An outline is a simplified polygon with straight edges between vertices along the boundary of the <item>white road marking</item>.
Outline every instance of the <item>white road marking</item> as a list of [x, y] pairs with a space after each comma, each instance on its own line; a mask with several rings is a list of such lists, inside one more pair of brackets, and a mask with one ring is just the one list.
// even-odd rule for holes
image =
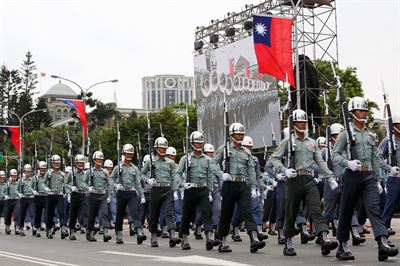
[[17, 260], [44, 265], [51, 266], [61, 266], [59, 265], [66, 266], [78, 266], [80, 265], [66, 263], [55, 261], [43, 259], [35, 257], [27, 256], [15, 253], [6, 252], [4, 251], [0, 251], [0, 256], [1, 256]]
[[178, 257], [170, 257], [164, 256], [148, 255], [122, 252], [110, 251], [99, 251], [103, 253], [117, 255], [130, 256], [137, 257], [148, 258], [152, 260], [161, 261], [172, 263], [191, 264], [211, 265], [228, 266], [252, 266], [248, 264], [243, 264], [235, 262], [224, 260], [211, 258], [203, 256], [194, 255]]

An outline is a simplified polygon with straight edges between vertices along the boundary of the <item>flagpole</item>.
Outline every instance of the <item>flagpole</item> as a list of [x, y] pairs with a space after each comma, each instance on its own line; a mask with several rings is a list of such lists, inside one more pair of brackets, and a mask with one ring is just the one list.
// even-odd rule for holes
[[293, 9], [293, 16], [295, 32], [295, 41], [294, 39], [295, 47], [295, 56], [296, 76], [296, 101], [297, 109], [301, 109], [301, 103], [300, 84], [300, 77], [299, 60], [298, 43], [298, 39], [297, 20], [297, 9], [299, 5], [302, 1], [298, 1], [295, 6], [293, 0], [291, 0], [291, 2]]

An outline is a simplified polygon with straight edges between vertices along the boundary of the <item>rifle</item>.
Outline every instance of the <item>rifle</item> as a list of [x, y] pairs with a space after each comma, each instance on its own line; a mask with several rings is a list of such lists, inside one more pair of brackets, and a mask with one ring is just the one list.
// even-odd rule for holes
[[121, 184], [122, 184], [122, 171], [121, 162], [120, 145], [120, 136], [119, 121], [117, 120], [117, 152], [117, 156], [118, 174], [118, 183]]
[[316, 139], [316, 129], [313, 117], [313, 113], [311, 113], [312, 130], [311, 138]]
[[332, 62], [331, 61], [331, 66], [335, 80], [336, 80], [337, 88], [337, 94], [336, 101], [339, 101], [341, 105], [345, 131], [346, 131], [347, 143], [347, 147], [349, 158], [349, 160], [353, 160], [357, 158], [356, 154], [355, 145], [355, 138], [354, 131], [352, 127], [352, 120], [349, 113], [346, 99], [343, 88], [341, 84], [339, 76], [337, 75], [334, 67]]
[[151, 124], [150, 126], [149, 114], [147, 112], [146, 120], [147, 118], [148, 136], [148, 151], [150, 159], [150, 178], [155, 178], [154, 168], [152, 155], [153, 153], [153, 148], [154, 150], [152, 143]]
[[161, 137], [164, 137], [162, 125], [160, 122], [160, 133]]
[[294, 135], [293, 112], [292, 102], [291, 95], [290, 87], [287, 80], [287, 74], [286, 76], [286, 80], [285, 85], [287, 90], [288, 96], [288, 100], [287, 105], [289, 114], [288, 115], [289, 128], [288, 149], [288, 168], [295, 169], [295, 161], [294, 154], [295, 152]]
[[386, 116], [387, 114], [386, 123], [386, 137], [388, 141], [388, 161], [389, 165], [393, 166], [397, 166], [398, 162], [396, 156], [397, 144], [393, 137], [394, 131], [393, 121], [391, 109], [388, 99], [388, 95], [385, 91], [384, 85], [382, 80], [382, 85], [384, 101], [384, 108], [386, 108]]
[[279, 111], [280, 125], [281, 129], [280, 133], [281, 132], [280, 138], [281, 142], [284, 138], [284, 125], [283, 112], [280, 105], [280, 99], [278, 96], [278, 105]]
[[38, 190], [38, 168], [37, 151], [37, 145], [35, 141], [34, 148], [34, 188], [37, 192]]
[[138, 150], [137, 154], [138, 166], [139, 172], [141, 169], [142, 163], [141, 159], [141, 155], [140, 155], [142, 151], [141, 143], [139, 133], [137, 134], [138, 144]]
[[226, 95], [224, 90], [223, 95], [224, 117], [225, 137], [224, 146], [223, 162], [222, 168], [224, 172], [225, 173], [229, 173], [229, 152], [230, 144], [229, 125], [229, 116], [227, 104], [226, 99]]
[[20, 185], [20, 191], [23, 195], [24, 193], [24, 187], [23, 172], [23, 162], [22, 157], [21, 155], [19, 162], [19, 169], [20, 179], [19, 177]]
[[47, 168], [50, 169], [51, 165], [52, 150], [53, 148], [52, 142], [53, 140], [52, 134], [50, 137], [50, 147], [47, 159]]
[[87, 153], [89, 164], [89, 172], [90, 182], [90, 186], [93, 186], [94, 181], [93, 183], [94, 176], [92, 170], [92, 160], [91, 147], [91, 143], [89, 135], [88, 138], [87, 149]]
[[272, 137], [272, 148], [275, 148], [276, 146], [276, 138], [274, 130], [273, 123], [271, 122]]
[[267, 154], [267, 147], [265, 142], [265, 138], [263, 137], [262, 137], [264, 148], [264, 152], [263, 156], [264, 162], [266, 160]]
[[189, 118], [188, 111], [188, 107], [186, 104], [186, 131], [184, 152], [186, 157], [185, 158], [185, 176], [186, 182], [190, 182], [190, 166], [189, 149], [189, 140], [190, 142], [189, 135]]
[[72, 185], [75, 186], [76, 186], [76, 178], [74, 169], [73, 160], [73, 150], [72, 141], [70, 139], [69, 133], [67, 130], [67, 140], [69, 144], [68, 156], [70, 159], [71, 170], [72, 180]]
[[329, 108], [326, 101], [326, 94], [324, 90], [323, 95], [325, 108], [326, 124], [326, 160], [328, 168], [331, 170], [333, 169], [333, 166], [331, 154], [331, 140], [330, 119]]

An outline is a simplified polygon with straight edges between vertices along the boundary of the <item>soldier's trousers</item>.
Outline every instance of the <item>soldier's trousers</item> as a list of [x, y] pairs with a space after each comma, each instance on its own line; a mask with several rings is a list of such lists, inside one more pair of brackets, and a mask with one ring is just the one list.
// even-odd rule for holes
[[128, 215], [131, 217], [134, 228], [142, 228], [142, 224], [139, 219], [139, 210], [138, 206], [139, 202], [138, 203], [139, 199], [137, 192], [135, 191], [117, 191], [116, 195], [117, 203], [117, 210], [116, 215], [115, 230], [116, 232], [124, 230], [123, 229], [123, 222], [125, 211], [128, 207]]
[[4, 213], [5, 211], [6, 200], [1, 199], [0, 202], [0, 217], [3, 216], [5, 217]]
[[34, 226], [35, 228], [39, 228], [41, 227], [42, 217], [43, 211], [45, 210], [46, 204], [47, 195], [36, 195], [34, 198], [35, 213], [34, 218]]
[[46, 205], [46, 228], [47, 230], [52, 229], [53, 225], [53, 219], [55, 211], [56, 207], [59, 218], [61, 227], [62, 226], [66, 226], [67, 224], [67, 220], [65, 216], [64, 203], [64, 199], [63, 195], [49, 195], [47, 196]]
[[343, 176], [343, 190], [341, 200], [337, 238], [340, 241], [348, 241], [351, 228], [351, 221], [354, 209], [360, 197], [364, 205], [367, 215], [371, 223], [375, 238], [382, 236], [387, 236], [387, 229], [380, 214], [380, 197], [377, 185], [376, 177], [373, 172], [353, 172], [350, 170], [346, 170]]
[[[21, 228], [24, 226], [26, 213], [28, 209], [30, 213], [32, 216], [35, 212], [34, 202], [34, 198], [21, 198], [20, 201], [20, 211], [19, 220], [19, 224]], [[31, 224], [33, 224], [33, 218], [31, 221]]]
[[325, 231], [329, 231], [327, 225], [321, 213], [322, 213], [320, 204], [320, 200], [318, 188], [313, 176], [298, 176], [291, 179], [286, 180], [286, 190], [285, 188], [286, 195], [285, 216], [284, 229], [283, 233], [285, 237], [293, 237], [295, 234], [295, 229], [296, 217], [298, 214], [301, 202], [308, 206], [309, 212], [313, 222], [315, 232], [318, 233]]
[[[217, 227], [219, 222], [220, 217], [221, 205], [221, 196], [220, 191], [218, 187], [214, 187], [214, 190], [212, 194], [213, 199], [212, 204], [212, 222], [214, 227]], [[202, 216], [200, 211], [199, 210], [196, 214], [195, 222], [196, 226], [201, 226], [202, 224]]]
[[5, 225], [6, 225], [10, 226], [11, 224], [12, 213], [14, 213], [14, 223], [17, 228], [19, 225], [19, 212], [20, 204], [18, 199], [10, 199], [6, 201], [5, 208]]
[[69, 220], [69, 227], [70, 229], [74, 229], [79, 215], [80, 214], [84, 217], [83, 219], [83, 223], [80, 225], [87, 225], [86, 217], [85, 217], [87, 212], [85, 211], [87, 210], [86, 203], [87, 202], [85, 193], [81, 193], [73, 192], [70, 195], [70, 199]]
[[257, 230], [257, 226], [254, 221], [254, 220], [250, 211], [250, 202], [251, 198], [250, 193], [250, 189], [246, 182], [237, 182], [227, 181], [223, 183], [222, 192], [222, 196], [221, 211], [220, 220], [218, 228], [218, 232], [219, 236], [227, 236], [229, 233], [231, 220], [236, 202], [239, 207], [240, 212], [245, 223], [246, 228], [248, 232]]
[[391, 220], [394, 213], [396, 207], [400, 201], [400, 178], [398, 177], [393, 177], [389, 176], [387, 180], [386, 186], [387, 190], [387, 197], [385, 206], [382, 217], [387, 228], [391, 228]]
[[144, 225], [146, 219], [149, 220], [150, 200], [150, 194], [146, 192], [144, 192], [144, 196], [146, 201], [144, 204], [141, 204], [138, 200], [139, 216], [139, 220], [143, 226], [143, 223]]
[[152, 187], [150, 191], [150, 212], [149, 231], [156, 234], [158, 225], [161, 207], [164, 203], [165, 216], [168, 230], [177, 228], [176, 227], [174, 216], [174, 211], [173, 192], [170, 187]]
[[[174, 216], [176, 224], [180, 224], [182, 219], [182, 215], [183, 195], [183, 190], [179, 189], [177, 190], [178, 198], [176, 201], [174, 198]], [[164, 205], [163, 205], [160, 211], [160, 218], [159, 220], [160, 226], [166, 226], [165, 211]]]
[[180, 229], [182, 234], [189, 235], [189, 230], [191, 217], [195, 214], [197, 206], [200, 210], [203, 223], [204, 231], [206, 232], [213, 231], [212, 218], [211, 204], [209, 201], [209, 189], [205, 188], [192, 188], [184, 191], [183, 208], [182, 207], [183, 212], [181, 225]]
[[88, 226], [87, 224], [88, 231], [93, 231], [94, 229], [94, 225], [96, 218], [99, 214], [102, 218], [103, 224], [103, 228], [110, 228], [111, 224], [110, 225], [110, 220], [108, 216], [107, 195], [105, 194], [90, 194], [87, 196], [88, 218]]
[[276, 199], [276, 229], [282, 229], [284, 225], [285, 217], [285, 205], [286, 201], [285, 196], [285, 181], [277, 181], [277, 185], [275, 189]]

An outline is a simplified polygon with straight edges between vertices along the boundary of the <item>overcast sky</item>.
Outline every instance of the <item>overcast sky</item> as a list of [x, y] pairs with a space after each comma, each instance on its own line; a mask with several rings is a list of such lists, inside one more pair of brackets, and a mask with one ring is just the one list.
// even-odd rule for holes
[[[140, 0], [136, 1], [112, 0], [95, 1], [27, 0], [0, 0], [0, 63], [4, 63], [10, 68], [19, 68], [27, 50], [31, 50], [39, 72], [44, 72], [48, 75], [40, 81], [40, 86], [43, 92], [56, 82], [50, 75], [57, 74], [73, 80], [85, 87], [100, 81], [117, 78], [120, 82], [116, 86], [118, 107], [141, 108], [141, 77], [158, 74], [181, 74], [193, 76], [193, 57], [192, 53], [195, 27], [208, 24], [211, 19], [221, 19], [228, 12], [239, 11], [247, 4], [257, 4], [261, 1], [217, 0]], [[400, 0], [338, 0], [337, 5], [339, 52], [340, 67], [353, 66], [358, 67], [358, 73], [367, 97], [381, 105], [383, 101], [380, 82], [383, 78], [394, 107], [399, 106], [400, 90]], [[113, 84], [97, 86], [93, 90], [94, 94], [106, 102], [113, 100]], [[395, 108], [400, 112], [400, 107]]]

